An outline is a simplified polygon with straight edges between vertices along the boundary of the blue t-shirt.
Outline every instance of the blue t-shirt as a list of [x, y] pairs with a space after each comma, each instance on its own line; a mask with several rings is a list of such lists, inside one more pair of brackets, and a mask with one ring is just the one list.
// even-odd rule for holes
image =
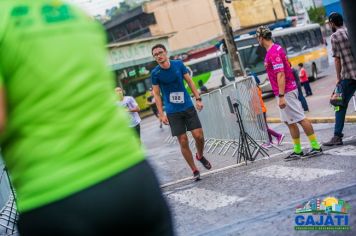
[[159, 65], [154, 68], [151, 73], [151, 79], [153, 85], [159, 85], [161, 91], [163, 95], [163, 101], [165, 105], [165, 109], [167, 114], [169, 114], [184, 111], [193, 106], [192, 100], [184, 86], [184, 74], [188, 73], [188, 70], [185, 66], [182, 61], [178, 60], [170, 60], [170, 68], [166, 69], [161, 68]]

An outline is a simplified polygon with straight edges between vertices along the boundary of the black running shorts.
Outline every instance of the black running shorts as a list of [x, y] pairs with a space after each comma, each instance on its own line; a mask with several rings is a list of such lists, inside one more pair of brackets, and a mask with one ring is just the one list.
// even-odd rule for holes
[[167, 114], [167, 118], [168, 118], [171, 130], [172, 136], [178, 136], [182, 134], [186, 133], [186, 131], [190, 131], [195, 129], [202, 128], [199, 118], [196, 111], [194, 107], [191, 107], [184, 111], [175, 113]]
[[54, 236], [92, 236], [115, 235], [127, 235], [170, 236], [174, 234], [170, 211], [161, 191], [157, 179], [147, 161], [144, 161], [104, 181], [70, 196], [42, 207], [20, 214], [18, 227], [21, 235], [34, 236], [45, 236], [49, 235]]

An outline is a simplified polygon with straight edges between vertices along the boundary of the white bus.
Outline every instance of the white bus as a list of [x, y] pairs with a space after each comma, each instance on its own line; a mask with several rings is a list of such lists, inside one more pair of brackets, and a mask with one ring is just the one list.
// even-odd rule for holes
[[[208, 89], [212, 89], [221, 86], [222, 82], [222, 78], [224, 75], [221, 64], [220, 58], [221, 54], [220, 52], [215, 52], [217, 53], [212, 53], [202, 57], [195, 59], [190, 60], [184, 63], [187, 67], [196, 86], [198, 89], [198, 81], [201, 80]], [[186, 86], [189, 91], [190, 92], [189, 88]]]

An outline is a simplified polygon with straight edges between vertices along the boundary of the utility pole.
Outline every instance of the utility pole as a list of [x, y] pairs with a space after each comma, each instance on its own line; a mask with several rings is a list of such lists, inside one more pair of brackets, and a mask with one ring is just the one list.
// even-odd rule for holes
[[[239, 58], [237, 52], [237, 48], [234, 39], [233, 32], [230, 21], [231, 17], [230, 13], [229, 8], [224, 6], [224, 0], [218, 0], [214, 0], [218, 13], [219, 18], [225, 41], [226, 49], [228, 53], [231, 63], [234, 76], [237, 77], [244, 75]], [[225, 0], [228, 4], [232, 1]]]

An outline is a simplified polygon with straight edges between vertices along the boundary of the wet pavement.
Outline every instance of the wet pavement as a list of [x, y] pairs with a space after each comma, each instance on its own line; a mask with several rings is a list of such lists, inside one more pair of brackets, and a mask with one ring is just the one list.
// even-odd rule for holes
[[[258, 157], [256, 161], [247, 165], [236, 165], [236, 159], [228, 155], [222, 156], [215, 153], [206, 155], [213, 165], [213, 170], [207, 171], [200, 168], [203, 175], [201, 181], [195, 182], [190, 179], [191, 173], [181, 154], [178, 143], [168, 144], [163, 141], [170, 134], [169, 127], [159, 128], [157, 120], [153, 117], [142, 120], [142, 140], [147, 152], [149, 161], [152, 165], [161, 183], [164, 194], [171, 208], [177, 235], [310, 235], [330, 235], [331, 232], [315, 231], [311, 232], [295, 231], [294, 227], [295, 207], [303, 202], [312, 198], [331, 196], [343, 199], [351, 205], [350, 225], [354, 226], [351, 232], [343, 232], [338, 235], [355, 235], [356, 211], [356, 124], [345, 124], [345, 146], [324, 148], [324, 155], [310, 159], [286, 162], [282, 159], [292, 147], [291, 139], [284, 124], [274, 124], [270, 126], [275, 129], [286, 134], [285, 143], [279, 147], [283, 152], [273, 148], [269, 151], [271, 158]], [[321, 142], [327, 141], [332, 134], [333, 124], [315, 124], [314, 127]], [[306, 137], [302, 135], [302, 142], [305, 149], [309, 146]]]

